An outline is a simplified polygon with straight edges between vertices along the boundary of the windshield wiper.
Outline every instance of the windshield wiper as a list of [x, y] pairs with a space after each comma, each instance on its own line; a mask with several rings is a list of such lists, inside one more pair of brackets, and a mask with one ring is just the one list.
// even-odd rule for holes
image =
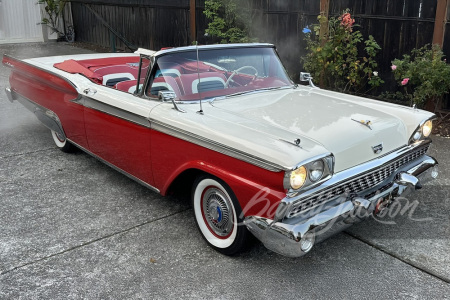
[[260, 92], [272, 90], [285, 89], [292, 88], [295, 86], [283, 86], [279, 87], [274, 87], [262, 88], [254, 90], [239, 92], [227, 95], [224, 97], [232, 97], [241, 95], [246, 94], [258, 92]]

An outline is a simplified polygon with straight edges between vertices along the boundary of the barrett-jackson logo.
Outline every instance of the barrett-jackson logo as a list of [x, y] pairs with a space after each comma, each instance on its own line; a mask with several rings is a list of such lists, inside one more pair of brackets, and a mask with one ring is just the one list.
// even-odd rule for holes
[[383, 143], [373, 146], [372, 147], [374, 153], [377, 154], [381, 153], [383, 149]]

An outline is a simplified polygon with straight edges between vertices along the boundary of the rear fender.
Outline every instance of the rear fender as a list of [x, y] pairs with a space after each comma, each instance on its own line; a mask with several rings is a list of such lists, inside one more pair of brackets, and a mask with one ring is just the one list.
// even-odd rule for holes
[[83, 110], [83, 106], [73, 101], [79, 98], [78, 92], [74, 83], [60, 75], [27, 62], [12, 57], [4, 54], [2, 61], [4, 65], [12, 69], [9, 79], [11, 87], [6, 90], [10, 100], [17, 100], [29, 110], [33, 112], [39, 121], [40, 121], [48, 128], [86, 148], [88, 147], [85, 135]]
[[5, 54], [3, 57], [2, 63], [6, 66], [12, 68], [12, 72], [10, 78], [11, 90], [31, 99], [28, 89], [26, 85], [22, 86], [18, 84], [23, 83], [13, 80], [17, 77], [23, 77], [38, 82], [51, 88], [73, 96], [75, 99], [78, 95], [76, 87], [71, 81], [57, 74], [28, 63]]

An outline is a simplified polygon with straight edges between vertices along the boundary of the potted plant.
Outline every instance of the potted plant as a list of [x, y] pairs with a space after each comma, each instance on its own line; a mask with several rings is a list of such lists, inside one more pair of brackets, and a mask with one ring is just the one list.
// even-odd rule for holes
[[[60, 26], [60, 19], [64, 11], [65, 6], [68, 0], [40, 0], [37, 2], [43, 6], [42, 16], [43, 16], [41, 24], [44, 24], [44, 38], [52, 39], [56, 39], [60, 36], [64, 36], [65, 34], [59, 30]], [[46, 30], [47, 34], [45, 34]]]

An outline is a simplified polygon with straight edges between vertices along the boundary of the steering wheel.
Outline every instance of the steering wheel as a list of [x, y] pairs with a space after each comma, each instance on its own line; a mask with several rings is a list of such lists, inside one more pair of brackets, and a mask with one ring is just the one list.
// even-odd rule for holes
[[258, 72], [256, 68], [252, 66], [243, 66], [233, 71], [229, 78], [227, 80], [225, 84], [225, 88], [229, 88], [228, 87], [231, 81], [232, 82], [236, 82], [232, 80], [232, 78], [243, 70], [246, 69], [251, 69], [253, 70], [255, 74], [252, 76], [254, 76], [247, 84], [247, 85], [251, 82], [257, 78], [258, 74]]

